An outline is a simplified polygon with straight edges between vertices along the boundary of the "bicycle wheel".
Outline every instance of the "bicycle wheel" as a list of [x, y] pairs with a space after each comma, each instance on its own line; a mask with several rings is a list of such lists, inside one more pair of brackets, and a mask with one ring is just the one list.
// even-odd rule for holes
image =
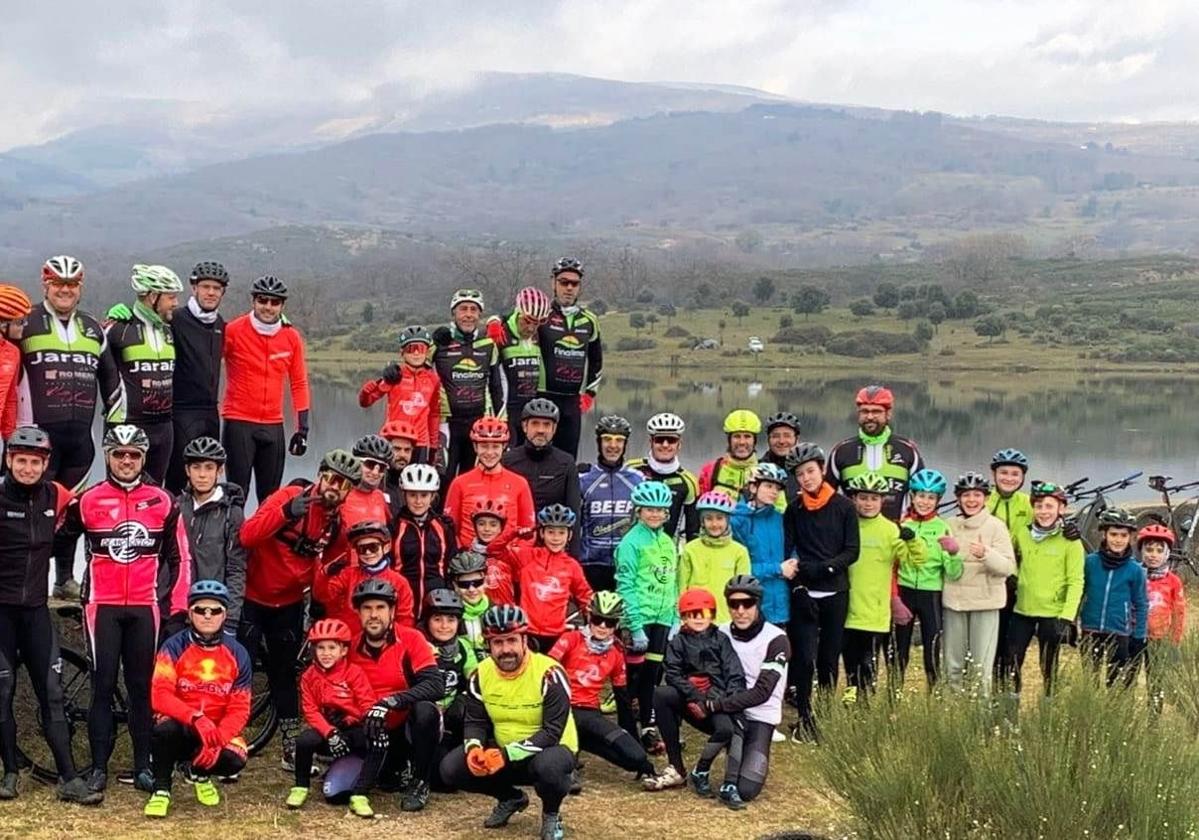
[[253, 755], [261, 751], [271, 740], [278, 726], [278, 720], [276, 710], [270, 694], [267, 676], [262, 664], [261, 650], [256, 657], [252, 685], [252, 693], [250, 717], [242, 734], [247, 744], [248, 754]]
[[1177, 544], [1177, 550], [1190, 560], [1190, 564], [1199, 565], [1199, 541], [1196, 537], [1196, 518], [1199, 514], [1199, 501], [1190, 500], [1175, 507], [1171, 519], [1171, 528], [1175, 533]]

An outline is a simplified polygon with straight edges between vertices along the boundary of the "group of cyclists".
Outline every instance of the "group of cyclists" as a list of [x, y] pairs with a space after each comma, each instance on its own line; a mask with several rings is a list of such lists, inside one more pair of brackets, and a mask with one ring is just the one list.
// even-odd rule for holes
[[[463, 288], [451, 297], [449, 326], [402, 328], [398, 357], [360, 387], [361, 406], [387, 402], [379, 428], [324, 454], [314, 477], [281, 485], [286, 453], [304, 455], [311, 426], [304, 341], [284, 315], [288, 287], [272, 275], [252, 281], [249, 311], [226, 323], [218, 310], [231, 279], [219, 263], [202, 261], [190, 273], [191, 296], [167, 266], [134, 265], [132, 305], [117, 304], [100, 321], [78, 309], [85, 273], [78, 259], [59, 255], [43, 265], [44, 300], [37, 306], [16, 286], [0, 286], [0, 381], [5, 472], [0, 486], [0, 800], [19, 795], [14, 693], [18, 662], [29, 673], [65, 801], [96, 805], [105, 796], [115, 739], [111, 701], [119, 674], [125, 680], [133, 767], [117, 778], [147, 792], [146, 816], [168, 816], [174, 778], [183, 774], [204, 806], [220, 802], [219, 780], [236, 777], [246, 766], [252, 670], [262, 667], [279, 721], [289, 810], [305, 807], [315, 771], [325, 770], [324, 798], [373, 818], [372, 793], [397, 790], [402, 812], [425, 809], [432, 792], [474, 791], [497, 800], [484, 826], [502, 827], [539, 797], [543, 840], [563, 837], [562, 803], [583, 788], [581, 751], [631, 773], [647, 792], [685, 787], [738, 811], [761, 794], [787, 707], [794, 707], [793, 742], [820, 741], [813, 690], [834, 691], [843, 668], [849, 703], [875, 691], [880, 656], [892, 682], [902, 682], [918, 621], [928, 685], [1019, 692], [1025, 652], [1037, 638], [1045, 692], [1051, 691], [1060, 648], [1081, 631], [1087, 658], [1114, 684], [1145, 664], [1156, 705], [1155, 664], [1182, 636], [1186, 601], [1168, 562], [1174, 534], [1113, 508], [1102, 519], [1103, 546], [1086, 556], [1059, 485], [1027, 479], [1030, 462], [1015, 448], [997, 451], [987, 473], [969, 471], [952, 481], [924, 464], [916, 444], [892, 431], [893, 394], [871, 385], [856, 394], [858, 432], [827, 451], [802, 437], [797, 415], [733, 410], [724, 420], [727, 449], [694, 475], [679, 460], [687, 424], [671, 411], [649, 417], [645, 455], [631, 457], [629, 420], [608, 414], [596, 420], [594, 461], [578, 462], [581, 422], [601, 385], [603, 357], [597, 317], [579, 304], [582, 263], [562, 258], [551, 269], [552, 289], [523, 288], [508, 311], [486, 319], [482, 294]], [[48, 600], [53, 565], [53, 596], [82, 603], [92, 680], [87, 771], [73, 765]], [[90, 428], [97, 405], [105, 412], [104, 479], [85, 488], [93, 454]], [[684, 763], [682, 722], [705, 736], [694, 765]], [[71, 577], [77, 541], [85, 557], [83, 581]], [[283, 407], [287, 389], [296, 417], [287, 437]], [[243, 511], [252, 480], [258, 505]], [[723, 776], [709, 775], [723, 752]]]

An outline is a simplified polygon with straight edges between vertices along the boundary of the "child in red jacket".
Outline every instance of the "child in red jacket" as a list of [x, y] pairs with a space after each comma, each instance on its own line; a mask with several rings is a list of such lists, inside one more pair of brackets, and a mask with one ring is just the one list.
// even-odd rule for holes
[[295, 782], [286, 799], [286, 806], [291, 809], [301, 808], [308, 798], [314, 753], [323, 748], [335, 760], [355, 753], [366, 759], [351, 795], [350, 808], [356, 813], [370, 811], [367, 795], [372, 787], [385, 751], [373, 749], [362, 729], [363, 718], [374, 702], [374, 693], [364, 671], [346, 659], [352, 638], [349, 626], [339, 619], [322, 619], [314, 624], [308, 634], [308, 643], [314, 647], [314, 660], [301, 676], [300, 685], [302, 714], [308, 726], [296, 739]]
[[364, 521], [351, 526], [347, 535], [350, 549], [316, 572], [313, 587], [313, 597], [325, 607], [325, 617], [338, 619], [346, 623], [354, 635], [361, 631], [361, 621], [352, 603], [352, 592], [364, 579], [378, 577], [391, 583], [396, 592], [396, 623], [407, 627], [415, 627], [415, 607], [412, 589], [403, 574], [393, 567], [390, 531], [383, 522]]
[[1183, 585], [1177, 574], [1170, 570], [1169, 555], [1175, 541], [1175, 534], [1169, 528], [1162, 525], [1147, 525], [1137, 533], [1137, 544], [1141, 561], [1147, 570], [1148, 620], [1148, 637], [1143, 651], [1132, 649], [1132, 666], [1129, 670], [1128, 682], [1134, 683], [1139, 664], [1144, 661], [1151, 704], [1156, 712], [1162, 710], [1163, 692], [1160, 682], [1160, 671], [1163, 661], [1175, 654], [1177, 646], [1181, 643], [1185, 628], [1186, 603]]
[[413, 460], [417, 463], [429, 463], [437, 448], [442, 398], [442, 385], [438, 375], [428, 362], [432, 339], [425, 327], [411, 325], [400, 332], [401, 360], [388, 363], [380, 377], [369, 380], [362, 386], [359, 395], [359, 405], [366, 409], [386, 395], [388, 403], [386, 421], [407, 421], [417, 434]]

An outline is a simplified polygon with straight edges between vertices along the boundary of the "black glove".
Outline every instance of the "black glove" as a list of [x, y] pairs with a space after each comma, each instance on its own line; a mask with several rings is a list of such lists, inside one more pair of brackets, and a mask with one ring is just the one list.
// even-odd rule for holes
[[900, 527], [899, 532], [900, 539], [906, 542], [910, 541], [915, 538], [916, 534], [911, 528], [905, 525]]
[[288, 450], [290, 454], [296, 457], [302, 457], [307, 451], [308, 446], [307, 431], [296, 431], [292, 436], [289, 443]]
[[364, 733], [371, 742], [377, 745], [381, 744], [385, 745], [387, 740], [386, 719], [390, 709], [382, 703], [378, 703], [370, 708], [363, 720]]
[[381, 378], [388, 384], [395, 384], [399, 382], [401, 377], [400, 372], [400, 364], [396, 361], [392, 361], [385, 367]]
[[440, 347], [444, 347], [451, 343], [452, 339], [452, 334], [448, 326], [443, 325], [432, 332], [432, 338], [435, 345]]
[[1069, 644], [1074, 632], [1074, 622], [1066, 619], [1059, 618], [1055, 620], [1056, 622], [1056, 629], [1059, 642], [1065, 644]]
[[1077, 523], [1073, 519], [1064, 521], [1062, 528], [1062, 534], [1067, 540], [1076, 541], [1080, 540], [1082, 535]]
[[326, 739], [330, 754], [334, 759], [341, 758], [350, 754], [350, 746], [340, 733], [335, 730]]
[[316, 497], [306, 492], [303, 492], [289, 501], [285, 510], [286, 515], [291, 519], [299, 519], [303, 518], [314, 501]]
[[332, 562], [325, 567], [325, 572], [326, 576], [332, 578], [338, 575], [348, 567], [349, 563], [346, 555], [343, 555]]

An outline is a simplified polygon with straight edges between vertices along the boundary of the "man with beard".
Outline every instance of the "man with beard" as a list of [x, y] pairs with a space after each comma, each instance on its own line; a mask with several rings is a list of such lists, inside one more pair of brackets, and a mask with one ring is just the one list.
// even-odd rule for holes
[[894, 434], [890, 426], [894, 399], [891, 391], [882, 385], [870, 385], [859, 390], [856, 397], [857, 415], [859, 427], [858, 434], [835, 445], [829, 453], [826, 468], [826, 478], [834, 487], [841, 488], [853, 477], [870, 473], [879, 474], [888, 481], [889, 489], [884, 499], [882, 514], [896, 523], [900, 520], [907, 496], [909, 477], [922, 468], [923, 462], [916, 444], [910, 439]]
[[757, 439], [762, 430], [761, 419], [753, 412], [746, 409], [736, 409], [727, 415], [723, 424], [723, 430], [727, 438], [727, 451], [717, 458], [703, 465], [698, 476], [699, 495], [715, 490], [721, 491], [734, 500], [739, 499], [758, 461], [756, 450]]
[[569, 683], [561, 666], [553, 659], [528, 648], [526, 614], [518, 607], [506, 604], [489, 607], [483, 622], [490, 656], [482, 661], [469, 681], [464, 722], [464, 745], [449, 753], [441, 763], [442, 781], [456, 789], [493, 796], [498, 803], [483, 823], [486, 828], [502, 828], [516, 814], [528, 808], [529, 798], [518, 787], [532, 785], [542, 802], [541, 840], [561, 840], [565, 831], [558, 811], [570, 787], [578, 745], [577, 730], [571, 713]]
[[[573, 456], [555, 446], [553, 442], [559, 419], [559, 408], [546, 398], [536, 398], [525, 404], [521, 412], [521, 425], [526, 442], [520, 447], [507, 450], [502, 460], [505, 467], [524, 477], [532, 490], [534, 509], [538, 511], [555, 504], [567, 507], [577, 516], [580, 509], [580, 492], [578, 468]], [[579, 536], [576, 528], [570, 543], [569, 553], [577, 557]]]
[[382, 488], [388, 496], [390, 513], [393, 518], [397, 515], [403, 501], [400, 483], [401, 472], [415, 459], [417, 441], [419, 437], [414, 427], [407, 420], [388, 420], [380, 430], [379, 436], [387, 440], [391, 447], [391, 457]]
[[609, 415], [600, 418], [596, 425], [597, 463], [584, 471], [579, 479], [582, 502], [580, 533], [580, 561], [589, 584], [594, 591], [615, 590], [614, 552], [617, 545], [633, 523], [632, 489], [644, 479], [643, 475], [625, 464], [625, 454], [632, 427], [624, 417]]
[[331, 542], [336, 538], [340, 522], [339, 509], [352, 488], [362, 479], [361, 462], [349, 452], [335, 448], [322, 458], [316, 483], [294, 482], [272, 493], [242, 527], [241, 541], [248, 554], [245, 598], [238, 635], [247, 650], [254, 652], [265, 642], [263, 661], [283, 735], [283, 768], [294, 771], [294, 747], [299, 724], [296, 660], [304, 640], [305, 592], [312, 584], [315, 568]]

